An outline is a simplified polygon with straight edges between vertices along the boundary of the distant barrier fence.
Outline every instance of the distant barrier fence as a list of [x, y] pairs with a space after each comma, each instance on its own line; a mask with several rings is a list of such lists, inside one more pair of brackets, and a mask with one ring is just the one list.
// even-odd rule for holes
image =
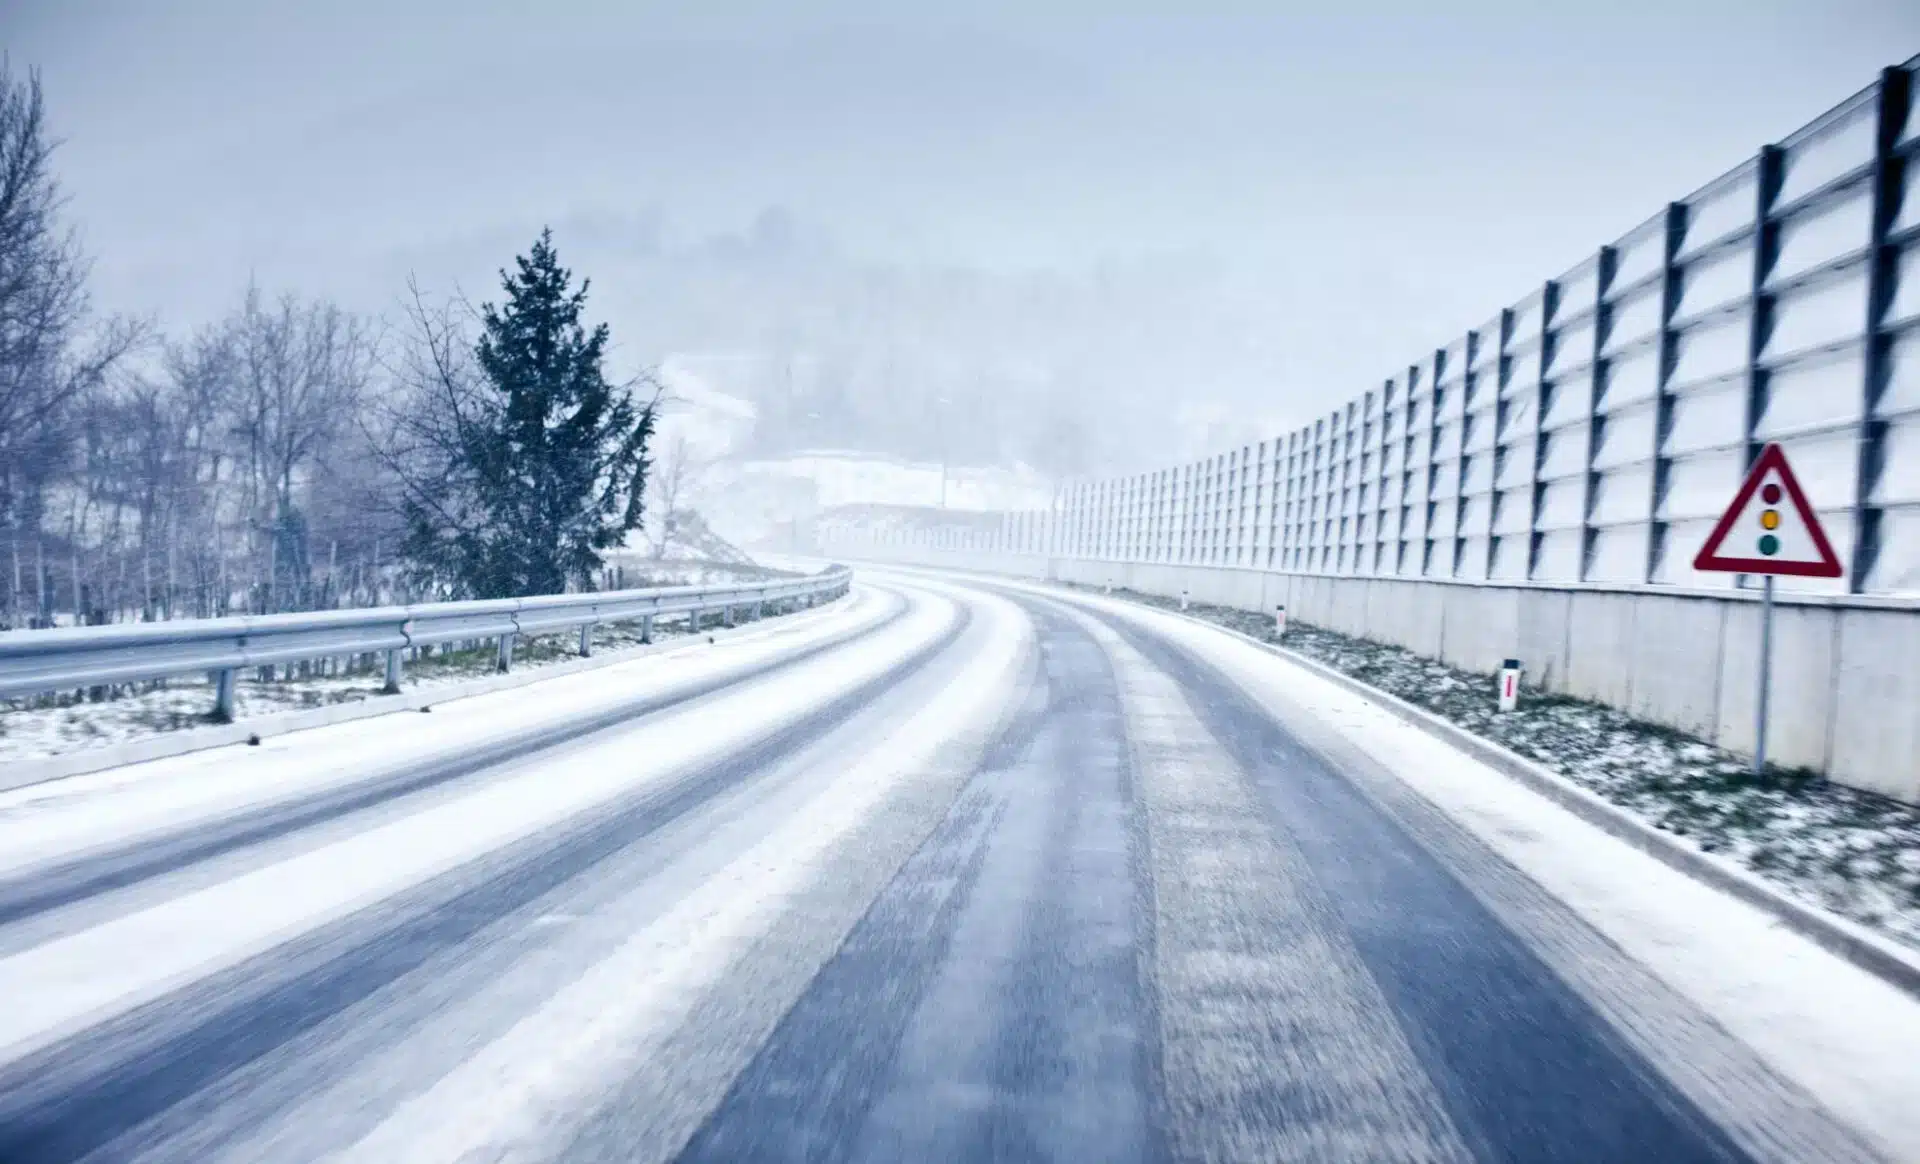
[[517, 638], [579, 629], [579, 654], [590, 655], [595, 625], [640, 621], [647, 640], [657, 620], [717, 614], [731, 623], [734, 611], [794, 600], [808, 605], [845, 595], [851, 584], [851, 571], [839, 566], [822, 574], [788, 581], [720, 586], [688, 586], [259, 616], [17, 631], [0, 634], [0, 698], [206, 673], [214, 678], [216, 719], [231, 719], [234, 708], [234, 679], [240, 669], [324, 658], [384, 653], [386, 689], [399, 690], [405, 651], [414, 647], [470, 640], [497, 640], [497, 668], [508, 670]]
[[[1916, 57], [1814, 122], [1686, 197], [1376, 389], [1285, 435], [1174, 468], [1064, 485], [1051, 512], [1006, 514], [998, 531], [873, 531], [874, 543], [1365, 577], [1727, 590], [1747, 580], [1692, 571], [1691, 558], [1763, 443], [1782, 443], [1849, 570], [1839, 581], [1782, 580], [1781, 587], [1816, 593], [1920, 596], [1920, 194], [1915, 195], [1920, 118], [1914, 111]], [[825, 546], [866, 536], [852, 529], [822, 531]]]
[[965, 566], [1121, 585], [1268, 610], [1284, 601], [1293, 615], [1484, 670], [1519, 654], [1541, 686], [1608, 702], [1745, 752], [1753, 746], [1741, 693], [1750, 689], [1746, 626], [1757, 579], [1693, 571], [1692, 558], [1763, 445], [1782, 444], [1848, 571], [1839, 580], [1779, 579], [1789, 616], [1774, 670], [1783, 712], [1772, 731], [1780, 759], [1917, 802], [1920, 795], [1920, 461], [1920, 115], [1915, 109], [1916, 56], [1813, 122], [1684, 198], [1377, 388], [1282, 436], [1177, 467], [1063, 485], [1049, 511], [1005, 514], [982, 530], [822, 527], [819, 549], [836, 556]]
[[1727, 587], [1737, 582], [1692, 571], [1691, 556], [1764, 442], [1783, 444], [1850, 570], [1837, 582], [1795, 581], [1794, 588], [1860, 594], [1920, 594], [1920, 229], [1913, 160], [1920, 142], [1912, 60], [1816, 121], [1665, 210], [1571, 270], [1375, 389], [1285, 436], [1177, 468], [1068, 486], [1056, 514], [1057, 552], [1075, 556], [1364, 576]]

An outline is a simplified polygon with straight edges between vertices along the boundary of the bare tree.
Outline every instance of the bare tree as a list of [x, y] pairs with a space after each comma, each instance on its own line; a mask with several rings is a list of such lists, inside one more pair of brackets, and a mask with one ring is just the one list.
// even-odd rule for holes
[[[430, 511], [444, 527], [460, 531], [486, 520], [470, 503], [473, 496], [470, 467], [461, 453], [487, 418], [480, 373], [473, 361], [472, 329], [478, 314], [462, 297], [432, 298], [411, 277], [402, 307], [402, 339], [383, 353], [383, 368], [390, 386], [388, 394], [360, 418], [361, 432], [391, 490], [387, 497], [388, 512], [397, 519], [409, 505]], [[441, 596], [452, 592], [453, 581], [427, 564], [414, 564], [410, 580]]]
[[[63, 199], [50, 163], [57, 144], [47, 135], [41, 81], [36, 71], [17, 78], [6, 58], [0, 56], [0, 528], [6, 529], [15, 561], [23, 557], [23, 542], [34, 542], [36, 604], [44, 608], [47, 588], [41, 526], [48, 513], [48, 490], [58, 476], [71, 469], [77, 440], [73, 407], [82, 395], [101, 386], [112, 368], [140, 341], [145, 329], [124, 320], [88, 332], [87, 261], [76, 234], [59, 223]], [[12, 585], [11, 613], [18, 614], [25, 584]], [[68, 546], [68, 557], [78, 562], [77, 547]]]
[[652, 553], [655, 558], [664, 558], [681, 530], [683, 514], [693, 503], [693, 493], [705, 463], [694, 456], [685, 433], [675, 433], [668, 441], [665, 449], [655, 464], [650, 488], [654, 499], [652, 507], [655, 517]]
[[202, 329], [187, 341], [169, 346], [157, 396], [172, 422], [164, 437], [172, 443], [162, 462], [166, 464], [162, 571], [169, 591], [169, 609], [182, 600], [173, 591], [184, 590], [187, 612], [205, 617], [228, 613], [231, 595], [227, 587], [230, 540], [225, 522], [237, 458], [232, 455], [229, 419], [238, 387], [236, 347], [230, 321]]
[[308, 602], [313, 563], [310, 518], [296, 498], [296, 488], [329, 471], [323, 457], [351, 427], [366, 391], [372, 368], [371, 340], [363, 323], [329, 303], [302, 303], [289, 294], [269, 307], [256, 288], [250, 288], [234, 326], [238, 386], [231, 403], [232, 431], [243, 466], [242, 503], [248, 516], [249, 574], [262, 592], [257, 601], [267, 610]]

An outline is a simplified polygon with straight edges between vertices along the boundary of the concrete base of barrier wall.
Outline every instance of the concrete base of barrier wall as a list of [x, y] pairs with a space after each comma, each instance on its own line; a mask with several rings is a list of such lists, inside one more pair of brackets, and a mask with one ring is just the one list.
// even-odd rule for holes
[[[1269, 613], [1280, 602], [1297, 621], [1402, 647], [1464, 669], [1491, 674], [1509, 656], [1522, 660], [1530, 687], [1614, 705], [1644, 720], [1673, 727], [1745, 756], [1753, 752], [1760, 606], [1752, 597], [1437, 583], [1395, 579], [1291, 575], [1235, 568], [1055, 558], [1040, 572], [1053, 580], [1095, 586], [1108, 583], [1171, 598], [1186, 590], [1195, 601]], [[1785, 599], [1776, 606], [1768, 757], [1776, 763], [1820, 772], [1842, 783], [1920, 804], [1920, 609]], [[985, 564], [962, 567], [1013, 573]]]
[[1920, 801], [1920, 671], [1920, 618], [1907, 611], [1846, 610], [1835, 613], [1830, 756], [1828, 770], [1848, 782], [1903, 799]]

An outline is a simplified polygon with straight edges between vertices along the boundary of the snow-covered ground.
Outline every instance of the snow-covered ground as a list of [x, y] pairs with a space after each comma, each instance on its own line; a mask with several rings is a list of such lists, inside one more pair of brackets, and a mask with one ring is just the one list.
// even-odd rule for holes
[[[980, 1143], [984, 1095], [1008, 1111], [1009, 1143], [1065, 1142], [1055, 1158], [1114, 1159], [1171, 1150], [1185, 1158], [1359, 1160], [1750, 1158], [1770, 1164], [1920, 1160], [1920, 1004], [1752, 908], [1682, 874], [1324, 676], [1201, 623], [1085, 594], [1031, 616], [978, 584], [902, 577], [835, 606], [689, 650], [382, 718], [0, 794], [0, 885], [32, 910], [0, 930], [0, 997], [32, 999], [0, 1015], [0, 1143], [83, 1144], [73, 1155], [206, 1160], [736, 1159], [774, 1140], [835, 1158], [955, 1159]], [[1374, 799], [1280, 823], [1262, 757], [1230, 734], [1270, 723], [1330, 756]], [[488, 755], [533, 731], [562, 742], [424, 786], [391, 782], [441, 762]], [[587, 735], [562, 729], [674, 690], [705, 693]], [[1159, 1114], [1161, 1144], [1104, 1153], [1088, 1126], [1144, 1127]], [[1309, 858], [1310, 835], [1346, 819], [1360, 827]], [[1641, 1114], [1674, 1127], [1681, 1142], [1632, 1134]], [[1220, 674], [1196, 683], [1155, 642]], [[1243, 712], [1209, 715], [1227, 685], [1247, 696]]]
[[[859, 449], [814, 448], [779, 456], [751, 458], [745, 452], [759, 415], [753, 402], [719, 387], [728, 380], [726, 359], [683, 352], [664, 361], [659, 374], [665, 391], [654, 439], [657, 472], [670, 472], [677, 459], [682, 475], [675, 507], [697, 509], [718, 536], [740, 545], [793, 549], [805, 544], [805, 528], [822, 511], [850, 505], [919, 506], [987, 514], [1046, 508], [1052, 498], [1053, 484], [1031, 465], [969, 465], [912, 460]], [[648, 522], [649, 536], [658, 536], [658, 512]]]
[[[1608, 706], [1527, 691], [1517, 712], [1498, 713], [1493, 678], [1464, 672], [1405, 650], [1289, 621], [1284, 645], [1542, 764], [1643, 819], [1708, 851], [1730, 858], [1797, 897], [1920, 947], [1920, 809], [1794, 772], [1770, 771], [1763, 780], [1751, 775], [1750, 762], [1671, 729], [1638, 721]], [[1266, 615], [1195, 603], [1188, 613], [1258, 637], [1271, 638], [1272, 622]], [[1177, 609], [1178, 601], [1134, 592], [1115, 592], [1136, 602]]]
[[[37, 1002], [0, 1015], [0, 1056], [16, 1056], [107, 1008], [135, 1005], [191, 974], [204, 974], [269, 947], [293, 930], [323, 923], [642, 786], [658, 784], [740, 746], [740, 742], [803, 720], [837, 697], [891, 670], [941, 637], [957, 616], [952, 604], [923, 601], [877, 633], [841, 647], [826, 661], [757, 678], [678, 710], [671, 723], [643, 723], [620, 735], [589, 740], [559, 758], [544, 756], [535, 764], [545, 779], [503, 781], [466, 792], [432, 812], [416, 812], [272, 866], [36, 948], [31, 954], [0, 960], [0, 994]], [[0, 866], [32, 850], [43, 856], [74, 850], [71, 838], [48, 844], [59, 809], [0, 817]], [[334, 733], [293, 746], [311, 778], [334, 779], [357, 770], [341, 753], [366, 759], [368, 731]], [[1004, 633], [1002, 653], [981, 660], [1001, 672], [1010, 669], [1023, 643], [1016, 633]], [[76, 798], [71, 816], [80, 825], [98, 825], [103, 814]], [[153, 802], [163, 815], [177, 811], [179, 788]], [[404, 716], [385, 735], [419, 734], [418, 724]], [[175, 768], [216, 771], [208, 762], [186, 757]], [[972, 715], [982, 696], [953, 699]], [[229, 754], [227, 767], [259, 768]], [[627, 681], [646, 684], [650, 676], [628, 670]]]
[[682, 517], [691, 520], [677, 532], [663, 559], [638, 551], [623, 551], [610, 556], [609, 563], [625, 568], [628, 588], [641, 588], [655, 586], [748, 584], [787, 576], [788, 572], [762, 564], [714, 534], [697, 513], [690, 511]]
[[1052, 485], [1031, 467], [968, 466], [910, 461], [853, 451], [816, 450], [781, 458], [721, 462], [708, 470], [702, 508], [719, 532], [746, 546], [786, 546], [824, 512], [841, 507], [874, 505], [920, 507], [998, 519], [1001, 512], [1043, 509], [1051, 502]]
[[204, 750], [0, 792], [0, 875], [130, 836], [156, 835], [284, 797], [311, 795], [368, 779], [369, 772], [402, 770], [448, 754], [501, 747], [568, 720], [582, 721], [637, 701], [671, 701], [674, 693], [708, 689], [731, 682], [752, 682], [757, 673], [798, 652], [881, 629], [902, 610], [903, 599], [863, 590], [847, 601], [708, 644], [690, 641], [641, 658], [607, 659], [604, 666], [554, 676], [539, 683], [439, 703], [432, 715], [382, 717], [265, 738], [259, 747], [244, 750], [262, 764], [234, 760], [235, 748]]
[[759, 412], [752, 401], [719, 389], [700, 358], [688, 352], [669, 356], [662, 363], [658, 373], [664, 391], [657, 418], [653, 449], [657, 455], [684, 439], [690, 459], [702, 465], [730, 455], [750, 437]]
[[847, 451], [823, 450], [798, 453], [786, 458], [742, 462], [738, 470], [742, 476], [787, 477], [812, 482], [820, 508], [865, 504], [943, 506], [956, 510], [990, 512], [1043, 508], [1051, 501], [1051, 484], [1031, 467], [974, 466], [907, 461], [885, 456]]
[[[206, 724], [213, 701], [213, 686], [200, 676], [186, 676], [148, 685], [118, 689], [118, 697], [93, 703], [70, 694], [0, 701], [0, 762], [61, 754]], [[365, 699], [379, 694], [385, 678], [380, 666], [349, 672], [332, 670], [339, 664], [329, 663], [326, 671], [276, 668], [272, 680], [263, 680], [257, 671], [242, 672], [236, 685], [235, 713], [238, 720]], [[476, 650], [436, 653], [407, 662], [405, 682], [409, 688], [447, 687], [494, 673], [498, 647], [490, 640]], [[519, 640], [512, 659], [515, 670], [534, 669], [578, 659], [577, 631]], [[641, 649], [641, 623], [600, 625], [594, 635], [595, 652], [614, 660]], [[710, 571], [677, 571], [672, 584], [722, 583], [740, 580], [740, 570], [714, 566]], [[656, 640], [687, 634], [692, 627], [684, 619], [655, 625]], [[750, 607], [736, 614], [736, 624], [753, 619]], [[777, 607], [768, 607], [768, 616], [781, 612]]]

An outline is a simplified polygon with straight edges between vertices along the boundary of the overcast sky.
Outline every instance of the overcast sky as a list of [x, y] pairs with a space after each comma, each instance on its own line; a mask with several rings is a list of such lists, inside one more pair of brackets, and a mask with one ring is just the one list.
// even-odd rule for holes
[[430, 282], [484, 279], [546, 221], [561, 231], [562, 255], [606, 284], [620, 278], [611, 254], [640, 235], [687, 242], [743, 228], [773, 205], [860, 259], [889, 265], [1080, 273], [1108, 263], [1174, 259], [1203, 263], [1274, 322], [1292, 376], [1331, 386], [1328, 407], [1463, 330], [1683, 194], [1872, 81], [1878, 69], [1920, 51], [1920, 4], [1909, 0], [1489, 0], [1212, 4], [637, 3], [501, 3], [478, 0], [5, 0], [0, 36], [15, 65], [42, 69], [72, 211], [94, 255], [100, 304], [190, 325], [229, 305], [246, 279], [376, 307], [390, 303], [408, 269]]

